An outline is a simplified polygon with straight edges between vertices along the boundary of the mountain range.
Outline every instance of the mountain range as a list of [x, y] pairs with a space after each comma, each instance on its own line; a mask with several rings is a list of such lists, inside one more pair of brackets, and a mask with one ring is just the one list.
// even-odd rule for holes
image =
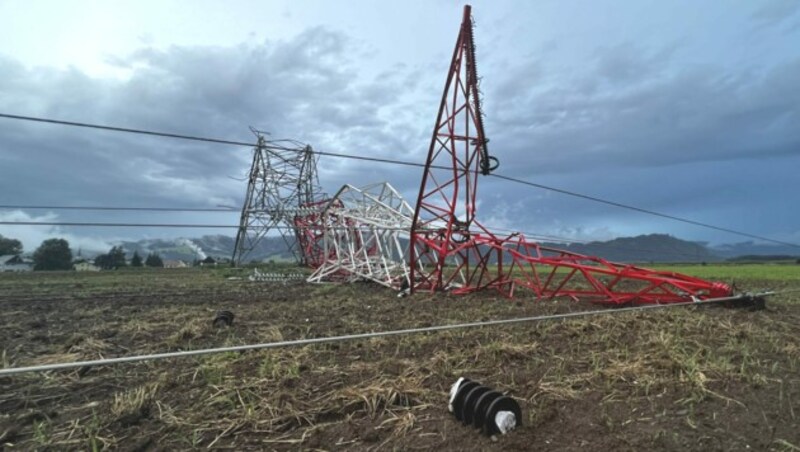
[[[800, 255], [800, 250], [789, 246], [759, 244], [752, 241], [712, 246], [704, 242], [687, 241], [665, 234], [649, 234], [632, 237], [622, 237], [607, 241], [597, 241], [566, 244], [560, 243], [542, 243], [542, 245], [582, 254], [602, 257], [611, 261], [644, 263], [651, 262], [714, 262], [732, 259], [739, 257], [778, 256], [787, 257]], [[233, 237], [222, 235], [207, 235], [197, 238], [161, 239], [151, 239], [136, 241], [126, 241], [119, 243], [130, 256], [136, 251], [143, 256], [153, 252], [157, 253], [166, 259], [179, 259], [187, 261], [201, 260], [209, 256], [216, 258], [231, 258], [235, 242]], [[282, 237], [266, 237], [260, 241], [248, 257], [247, 261], [289, 261], [293, 259]]]

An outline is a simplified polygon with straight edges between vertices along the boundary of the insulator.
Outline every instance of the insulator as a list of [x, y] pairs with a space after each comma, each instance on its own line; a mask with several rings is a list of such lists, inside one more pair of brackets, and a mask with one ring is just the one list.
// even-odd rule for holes
[[464, 401], [462, 409], [462, 423], [466, 425], [470, 425], [474, 423], [476, 419], [475, 418], [474, 413], [477, 402], [478, 399], [486, 393], [492, 390], [486, 386], [478, 385], [468, 392], [464, 398]]
[[521, 426], [522, 414], [518, 403], [512, 398], [479, 383], [465, 378], [460, 378], [451, 388], [449, 409], [457, 419], [465, 425], [472, 425], [487, 435], [504, 434], [517, 427]]

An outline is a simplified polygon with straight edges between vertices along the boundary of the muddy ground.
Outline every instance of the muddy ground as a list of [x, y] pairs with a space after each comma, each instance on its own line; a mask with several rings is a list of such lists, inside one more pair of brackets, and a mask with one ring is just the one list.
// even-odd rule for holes
[[[557, 322], [523, 324], [260, 351], [245, 352], [0, 377], [0, 450], [172, 450], [195, 449], [269, 450], [325, 449], [388, 450], [800, 450], [800, 292], [770, 299], [765, 311], [701, 307], [603, 315]], [[434, 293], [398, 299], [395, 293], [371, 284], [323, 285], [260, 283], [229, 279], [235, 272], [180, 269], [161, 271], [0, 275], [0, 366], [8, 367], [355, 333], [593, 309], [599, 307], [569, 301], [539, 302], [524, 297], [510, 300], [488, 293], [459, 297]], [[448, 386], [463, 375], [514, 396], [522, 406], [524, 425], [506, 436], [488, 438], [460, 424], [446, 411]], [[781, 282], [748, 280], [736, 283], [743, 289], [800, 288], [800, 280]], [[232, 328], [215, 328], [210, 322], [218, 309], [229, 309], [236, 315]]]

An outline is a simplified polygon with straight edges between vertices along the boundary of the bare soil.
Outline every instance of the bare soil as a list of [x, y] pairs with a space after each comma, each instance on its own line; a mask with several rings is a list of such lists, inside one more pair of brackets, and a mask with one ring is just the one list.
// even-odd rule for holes
[[[602, 315], [576, 319], [363, 340], [321, 345], [235, 353], [0, 377], [0, 450], [180, 450], [189, 449], [282, 450], [313, 449], [492, 450], [800, 450], [800, 293], [771, 298], [763, 311], [701, 307]], [[406, 298], [372, 284], [324, 285], [261, 283], [226, 279], [233, 271], [175, 270], [89, 274], [61, 273], [0, 276], [0, 366], [8, 367], [346, 334], [593, 309], [599, 306], [563, 300], [540, 302], [525, 297], [509, 300], [488, 292], [459, 298], [445, 294], [420, 294]], [[523, 409], [523, 426], [507, 435], [489, 438], [459, 423], [447, 410], [448, 387], [462, 375], [514, 396]], [[236, 314], [232, 327], [212, 326], [216, 310], [227, 309]], [[744, 290], [765, 287], [766, 281], [737, 281]], [[800, 280], [767, 284], [779, 288], [799, 288]]]

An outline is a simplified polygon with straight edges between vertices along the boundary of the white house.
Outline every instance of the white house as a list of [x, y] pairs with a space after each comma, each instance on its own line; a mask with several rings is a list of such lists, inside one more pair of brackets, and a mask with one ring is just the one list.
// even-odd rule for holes
[[83, 261], [84, 262], [79, 262], [74, 264], [73, 266], [74, 270], [79, 271], [84, 271], [97, 272], [101, 271], [100, 267], [96, 266], [89, 262]]
[[189, 266], [184, 262], [180, 260], [164, 260], [163, 263], [163, 267], [166, 268], [185, 268]]
[[33, 266], [29, 263], [25, 262], [19, 255], [4, 255], [0, 257], [0, 272], [27, 272], [32, 270]]

